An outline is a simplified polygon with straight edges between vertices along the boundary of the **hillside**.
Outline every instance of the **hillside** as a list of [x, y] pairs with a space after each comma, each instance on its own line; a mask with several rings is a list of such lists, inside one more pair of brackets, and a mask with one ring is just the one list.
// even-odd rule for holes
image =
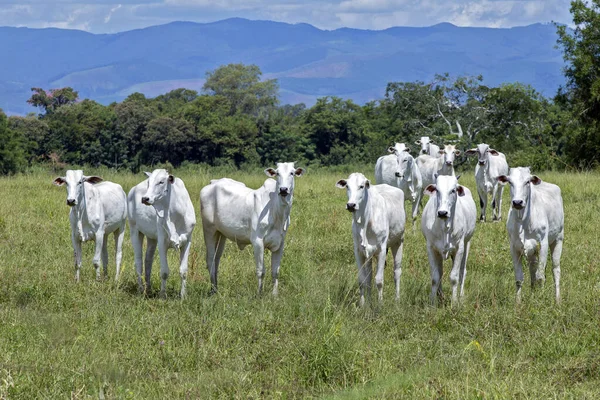
[[290, 24], [268, 21], [253, 21], [236, 18], [206, 24], [178, 22], [114, 34], [97, 35], [75, 30], [0, 27], [0, 44], [6, 56], [0, 64], [0, 107], [11, 113], [24, 113], [31, 110], [25, 102], [34, 86], [47, 88], [70, 86], [79, 91], [81, 97], [89, 97], [104, 103], [119, 100], [136, 91], [152, 96], [183, 85], [193, 89], [201, 88], [206, 72], [223, 64], [237, 62], [258, 64], [266, 77], [279, 79], [282, 103], [314, 102], [317, 97], [333, 95], [349, 98], [361, 103], [383, 96], [387, 81], [429, 80], [436, 73], [483, 75], [487, 85], [518, 81], [530, 84], [547, 96], [552, 96], [563, 81], [561, 70], [563, 63], [560, 52], [555, 48], [556, 34], [553, 25], [542, 24], [506, 29], [457, 27], [447, 23], [421, 28], [397, 27], [376, 31], [343, 28], [331, 31], [321, 30], [307, 24]]

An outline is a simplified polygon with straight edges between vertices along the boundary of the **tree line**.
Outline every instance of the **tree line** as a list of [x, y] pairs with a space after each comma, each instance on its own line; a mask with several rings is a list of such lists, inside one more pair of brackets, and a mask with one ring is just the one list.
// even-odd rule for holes
[[570, 3], [576, 29], [557, 25], [558, 43], [564, 53], [566, 83], [553, 98], [546, 98], [526, 84], [514, 83], [493, 87], [485, 86], [482, 76], [460, 76], [438, 75], [430, 82], [390, 82], [382, 99], [362, 105], [337, 97], [322, 97], [309, 109], [304, 104], [279, 105], [277, 80], [261, 80], [261, 70], [255, 65], [229, 64], [208, 73], [201, 93], [186, 89], [178, 89], [154, 98], [148, 98], [140, 93], [133, 93], [124, 100], [106, 106], [89, 99], [80, 100], [74, 88], [51, 89], [33, 88], [29, 103], [40, 110], [39, 114], [8, 117], [0, 111], [0, 174], [16, 173], [38, 163], [102, 166], [137, 171], [143, 166], [169, 163], [176, 167], [184, 163], [200, 163], [208, 165], [265, 165], [284, 160], [295, 160], [307, 165], [335, 165], [366, 162], [373, 163], [394, 142], [412, 143], [421, 136], [428, 136], [440, 144], [451, 142], [463, 150], [483, 141], [506, 153], [512, 164], [529, 165], [537, 169], [566, 168], [593, 168], [597, 166], [600, 147], [600, 56], [597, 52], [596, 32], [600, 29], [600, 0], [589, 3], [577, 0]]

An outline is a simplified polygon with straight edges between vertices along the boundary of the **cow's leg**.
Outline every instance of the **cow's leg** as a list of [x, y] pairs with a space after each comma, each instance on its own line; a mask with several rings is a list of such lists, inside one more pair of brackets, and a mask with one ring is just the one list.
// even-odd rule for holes
[[144, 273], [145, 271], [145, 287], [146, 295], [151, 295], [151, 277], [153, 262], [155, 256], [157, 244], [158, 244], [157, 239], [153, 239], [147, 238], [147, 246], [145, 256], [144, 264], [145, 268]]
[[143, 294], [144, 288], [142, 278], [142, 271], [143, 267], [142, 258], [143, 243], [144, 235], [131, 225], [130, 226], [130, 236], [134, 253], [134, 261], [136, 273], [138, 284], [138, 292]]
[[265, 272], [264, 265], [264, 242], [256, 237], [253, 241], [253, 250], [256, 268], [256, 272], [258, 279], [258, 294], [260, 295], [262, 292], [264, 276]]
[[278, 278], [280, 266], [284, 250], [283, 242], [282, 244], [276, 252], [272, 252], [271, 257], [271, 267], [272, 273], [273, 289], [272, 293], [274, 297], [278, 295]]
[[480, 221], [486, 222], [486, 213], [488, 197], [486, 192], [484, 190], [483, 194], [482, 191], [478, 189], [478, 193], [480, 201]]
[[456, 252], [452, 258], [453, 265], [450, 274], [450, 280], [452, 292], [452, 297], [451, 301], [453, 306], [458, 303], [458, 290], [460, 283], [460, 277], [464, 259], [465, 251], [465, 244], [462, 240], [458, 246]]
[[404, 239], [399, 244], [391, 248], [392, 252], [393, 260], [394, 271], [395, 293], [395, 299], [399, 301], [400, 295], [400, 281], [402, 270], [401, 266], [402, 262], [403, 252], [403, 245]]
[[167, 255], [169, 241], [169, 237], [163, 234], [161, 238], [159, 235], [158, 242], [158, 246], [160, 262], [160, 272], [161, 282], [160, 297], [164, 299], [167, 297], [166, 290], [167, 282], [169, 275], [169, 271]]
[[118, 281], [120, 276], [120, 268], [122, 260], [122, 247], [124, 239], [125, 231], [125, 226], [123, 225], [119, 230], [114, 233], [115, 242], [115, 246], [116, 256], [115, 255], [116, 263], [116, 272], [115, 281]]
[[97, 231], [95, 237], [95, 251], [93, 259], [93, 264], [96, 271], [96, 279], [100, 281], [101, 275], [100, 266], [102, 255], [103, 248], [104, 244], [104, 231]]
[[103, 243], [101, 256], [103, 268], [103, 278], [105, 279], [108, 275], [108, 234], [104, 234], [103, 239]]
[[366, 258], [361, 252], [357, 258], [358, 270], [358, 274], [360, 295], [360, 299], [359, 303], [361, 307], [365, 305], [365, 288], [366, 290], [366, 295], [370, 300], [371, 288], [371, 279], [372, 271], [371, 258]]
[[500, 221], [501, 219], [501, 206], [503, 186], [497, 183], [494, 187], [492, 196], [494, 200], [493, 205], [493, 220], [496, 221]]
[[181, 299], [184, 299], [186, 294], [186, 284], [188, 268], [188, 261], [191, 245], [191, 240], [192, 236], [191, 233], [188, 237], [187, 241], [180, 251], [180, 266], [181, 288], [180, 295]]
[[72, 235], [72, 243], [74, 251], [75, 274], [75, 278], [76, 282], [80, 282], [80, 274], [82, 255], [82, 244], [80, 240], [74, 235]]
[[545, 271], [549, 250], [548, 238], [544, 238], [539, 244], [538, 257], [536, 265], [535, 279], [537, 284], [543, 286], [545, 279]]
[[522, 250], [511, 242], [510, 247], [511, 256], [512, 256], [514, 270], [516, 287], [516, 302], [519, 303], [521, 302], [521, 294], [522, 286], [524, 279], [522, 260], [523, 253]]
[[431, 246], [429, 244], [427, 247], [429, 263], [430, 263], [431, 286], [430, 301], [431, 305], [435, 306], [437, 302], [438, 297], [442, 299], [443, 295], [441, 281], [443, 270], [443, 259], [441, 254]]
[[464, 295], [464, 284], [466, 277], [467, 271], [466, 267], [471, 244], [470, 239], [469, 241], [465, 243], [465, 250], [463, 254], [462, 262], [461, 263], [461, 267], [459, 275], [460, 295], [461, 299]]
[[560, 265], [560, 260], [562, 252], [563, 240], [564, 239], [560, 238], [555, 241], [550, 247], [553, 269], [553, 273], [555, 288], [555, 299], [558, 304], [560, 301], [560, 278], [561, 274]]
[[226, 238], [218, 232], [210, 232], [205, 226], [204, 233], [204, 238], [206, 249], [206, 264], [209, 272], [211, 283], [211, 294], [215, 294], [217, 292], [218, 284], [218, 270], [220, 261], [226, 242]]
[[412, 202], [412, 222], [413, 232], [415, 232], [418, 212], [420, 202], [420, 198], [422, 194], [420, 190], [416, 195], [417, 198], [413, 201]]
[[378, 292], [378, 300], [381, 302], [383, 299], [383, 294], [384, 272], [387, 252], [386, 245], [387, 239], [382, 245], [380, 250], [376, 254], [377, 261], [376, 268], [377, 266], [375, 277], [375, 282]]

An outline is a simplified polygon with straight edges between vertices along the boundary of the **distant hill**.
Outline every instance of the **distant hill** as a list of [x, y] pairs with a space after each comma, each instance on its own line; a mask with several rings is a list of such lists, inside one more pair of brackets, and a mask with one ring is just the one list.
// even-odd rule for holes
[[437, 73], [483, 75], [487, 85], [518, 81], [530, 84], [546, 96], [552, 96], [564, 79], [561, 72], [563, 62], [560, 52], [554, 48], [557, 37], [553, 25], [541, 24], [505, 29], [457, 27], [448, 23], [423, 28], [397, 27], [376, 31], [343, 28], [331, 31], [321, 30], [307, 24], [291, 24], [235, 18], [211, 23], [178, 22], [114, 34], [94, 34], [73, 30], [0, 27], [0, 47], [4, 56], [0, 65], [0, 107], [10, 113], [23, 113], [33, 110], [25, 103], [32, 87], [54, 88], [71, 85], [81, 95], [105, 103], [121, 100], [137, 90], [151, 97], [182, 86], [197, 90], [201, 88], [206, 72], [226, 63], [257, 64], [267, 78], [277, 78], [280, 82], [282, 103], [306, 102], [310, 106], [319, 96], [332, 95], [350, 98], [360, 103], [382, 97], [387, 83], [391, 81], [429, 80]]

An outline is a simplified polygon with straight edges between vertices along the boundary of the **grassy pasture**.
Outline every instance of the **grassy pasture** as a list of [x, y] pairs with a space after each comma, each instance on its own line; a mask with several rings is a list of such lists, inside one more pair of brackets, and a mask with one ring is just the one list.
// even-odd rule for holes
[[[158, 253], [153, 270], [154, 295], [147, 299], [137, 296], [131, 244], [126, 234], [122, 277], [118, 288], [114, 282], [114, 243], [110, 240], [109, 280], [97, 282], [91, 262], [93, 246], [85, 243], [81, 283], [75, 284], [65, 189], [50, 185], [54, 175], [41, 172], [0, 180], [0, 398], [260, 398], [532, 398], [598, 398], [600, 394], [599, 257], [600, 221], [600, 174], [540, 173], [542, 179], [561, 185], [566, 211], [566, 237], [562, 260], [562, 305], [554, 307], [551, 267], [547, 267], [545, 288], [531, 292], [527, 270], [521, 306], [514, 303], [514, 278], [504, 222], [477, 224], [468, 265], [465, 304], [457, 310], [445, 305], [435, 310], [428, 306], [429, 266], [419, 222], [416, 232], [406, 231], [400, 302], [393, 301], [393, 278], [388, 257], [383, 303], [357, 308], [358, 288], [345, 191], [334, 188], [335, 182], [352, 171], [311, 171], [297, 180], [292, 219], [281, 270], [279, 298], [272, 298], [268, 268], [264, 296], [255, 296], [257, 282], [251, 248], [240, 251], [229, 242], [221, 262], [218, 296], [208, 297], [210, 285], [206, 269], [198, 200], [199, 190], [212, 178], [224, 176], [219, 170], [190, 170], [175, 172], [184, 180], [195, 204], [198, 222], [193, 239], [187, 300], [181, 302], [177, 297], [180, 285], [175, 252], [170, 252], [169, 300], [159, 300]], [[85, 170], [121, 184], [126, 191], [143, 179], [143, 175]], [[255, 173], [230, 172], [226, 175], [257, 187], [266, 179], [260, 170]], [[476, 194], [472, 171], [467, 171], [460, 180]], [[443, 287], [449, 296], [449, 260], [445, 265]], [[504, 218], [508, 209], [508, 189], [504, 195]], [[362, 169], [372, 177], [372, 166]]]

